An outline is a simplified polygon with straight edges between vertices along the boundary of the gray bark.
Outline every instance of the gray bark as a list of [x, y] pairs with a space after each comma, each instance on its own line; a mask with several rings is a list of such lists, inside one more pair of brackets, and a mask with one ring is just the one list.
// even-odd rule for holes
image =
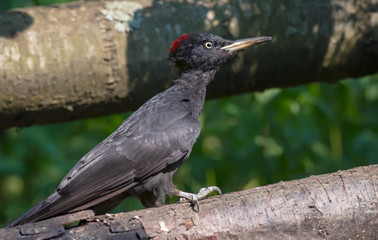
[[[52, 238], [58, 239], [182, 239], [375, 239], [378, 235], [378, 164], [365, 167], [359, 167], [348, 170], [275, 184], [209, 198], [200, 202], [200, 212], [193, 210], [188, 203], [172, 204], [161, 207], [116, 214], [107, 214], [103, 216], [94, 216], [91, 210], [7, 229], [0, 229], [0, 236], [6, 239]], [[86, 218], [86, 222], [79, 226], [63, 228], [63, 226]]]
[[214, 83], [209, 86], [208, 97], [212, 98], [252, 91], [261, 91], [267, 88], [293, 86], [315, 81], [334, 82], [347, 77], [356, 77], [377, 72], [378, 42], [378, 0], [328, 0], [310, 1], [288, 0], [256, 1], [252, 0], [238, 1], [159, 1], [145, 0], [140, 2], [142, 8], [139, 13], [134, 14], [133, 8], [121, 1], [117, 3], [123, 11], [122, 16], [135, 15], [130, 19], [121, 19], [131, 31], [122, 33], [115, 30], [123, 27], [119, 20], [106, 20], [112, 15], [107, 2], [83, 2], [57, 6], [17, 9], [0, 14], [0, 111], [0, 128], [59, 122], [133, 110], [149, 98], [169, 86], [177, 73], [171, 71], [166, 61], [169, 44], [182, 34], [190, 32], [211, 32], [230, 39], [267, 35], [274, 37], [272, 42], [243, 52], [239, 57], [221, 68]]

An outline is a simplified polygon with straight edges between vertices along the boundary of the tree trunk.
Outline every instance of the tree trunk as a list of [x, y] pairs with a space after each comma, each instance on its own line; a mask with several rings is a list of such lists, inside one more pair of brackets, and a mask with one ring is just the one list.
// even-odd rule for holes
[[[269, 185], [239, 192], [230, 193], [200, 201], [200, 211], [198, 212], [189, 207], [189, 203], [176, 204], [130, 212], [93, 217], [93, 212], [90, 210], [8, 229], [0, 229], [0, 236], [6, 239], [46, 238], [63, 239], [173, 239], [375, 239], [378, 235], [378, 164], [366, 167], [359, 167], [348, 170], [296, 180]], [[84, 219], [87, 219], [82, 225], [64, 229], [63, 225]]]
[[[256, 1], [252, 0], [238, 1], [159, 1], [146, 0], [132, 3], [124, 1], [111, 2], [83, 2], [57, 6], [17, 9], [0, 14], [0, 121], [0, 128], [59, 122], [133, 110], [153, 95], [168, 87], [175, 75], [166, 62], [167, 54], [171, 42], [185, 32], [211, 32], [230, 39], [269, 35], [273, 37], [273, 41], [245, 52], [222, 68], [209, 88], [208, 95], [211, 98], [276, 87], [292, 86], [315, 81], [334, 82], [347, 77], [356, 77], [377, 72], [378, 44], [378, 2], [373, 0], [328, 0], [310, 1], [288, 0]], [[121, 13], [117, 15], [115, 5]]]

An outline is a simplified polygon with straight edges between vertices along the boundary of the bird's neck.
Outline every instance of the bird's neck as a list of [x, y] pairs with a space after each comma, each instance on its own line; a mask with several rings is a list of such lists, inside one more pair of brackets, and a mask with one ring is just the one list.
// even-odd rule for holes
[[215, 73], [216, 73], [218, 69], [216, 69], [218, 68], [206, 71], [196, 70], [191, 70], [183, 72], [178, 79], [173, 82], [176, 84], [180, 84], [192, 89], [192, 90], [199, 89], [205, 89], [210, 82], [214, 79]]
[[209, 83], [213, 80], [216, 73], [217, 69], [206, 71], [192, 70], [184, 72], [181, 75], [178, 79], [174, 81], [174, 85], [178, 88], [188, 97], [194, 108], [193, 113], [197, 118], [200, 114], [205, 100], [206, 94], [206, 88]]

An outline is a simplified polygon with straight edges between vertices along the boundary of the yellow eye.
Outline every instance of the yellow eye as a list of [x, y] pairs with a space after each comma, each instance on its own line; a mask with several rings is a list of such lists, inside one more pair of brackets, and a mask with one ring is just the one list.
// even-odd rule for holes
[[206, 42], [205, 45], [205, 47], [209, 49], [212, 48], [212, 43], [210, 42]]

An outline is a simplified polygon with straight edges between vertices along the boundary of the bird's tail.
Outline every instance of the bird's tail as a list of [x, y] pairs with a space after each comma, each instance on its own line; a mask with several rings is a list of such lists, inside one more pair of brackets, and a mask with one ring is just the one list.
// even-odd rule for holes
[[53, 216], [57, 214], [55, 211], [51, 211], [51, 205], [52, 203], [56, 203], [60, 196], [57, 192], [55, 192], [46, 199], [40, 202], [27, 212], [16, 220], [7, 226], [8, 228], [28, 223], [40, 221]]

